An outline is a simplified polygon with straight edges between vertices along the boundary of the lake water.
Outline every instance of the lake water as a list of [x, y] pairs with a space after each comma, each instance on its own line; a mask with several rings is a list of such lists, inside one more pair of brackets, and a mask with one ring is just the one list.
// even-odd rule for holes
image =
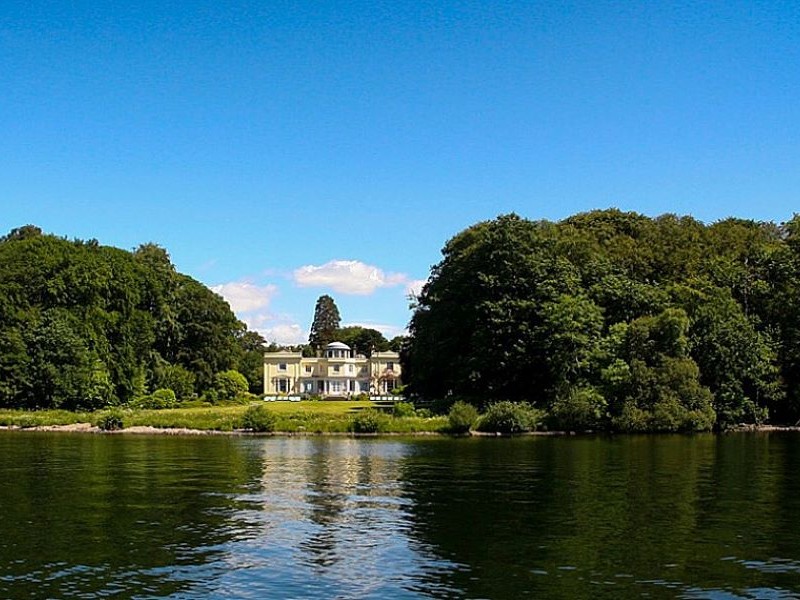
[[213, 597], [254, 598], [800, 598], [800, 434], [762, 434], [491, 439], [405, 438], [365, 439], [132, 436], [2, 432], [0, 436], [0, 598], [186, 598]]

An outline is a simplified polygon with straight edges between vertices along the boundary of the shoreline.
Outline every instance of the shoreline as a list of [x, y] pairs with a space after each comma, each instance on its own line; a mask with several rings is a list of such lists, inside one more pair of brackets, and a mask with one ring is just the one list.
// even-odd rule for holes
[[[170, 428], [147, 426], [133, 426], [118, 430], [110, 431], [103, 430], [90, 423], [86, 422], [61, 425], [43, 425], [26, 427], [15, 425], [0, 425], [0, 431], [73, 433], [111, 435], [156, 435], [179, 436], [229, 436], [252, 437], [349, 437], [359, 438], [392, 437], [449, 437], [453, 438], [486, 437], [490, 438], [503, 437], [568, 437], [590, 435], [652, 435], [652, 433], [634, 434], [598, 432], [550, 431], [536, 431], [513, 434], [471, 431], [467, 433], [459, 434], [432, 431], [367, 433], [339, 432], [289, 431], [259, 432], [237, 429], [227, 431], [211, 429], [196, 429], [180, 427]], [[800, 426], [758, 425], [745, 425], [721, 432], [703, 432], [721, 434], [740, 433], [800, 432]]]

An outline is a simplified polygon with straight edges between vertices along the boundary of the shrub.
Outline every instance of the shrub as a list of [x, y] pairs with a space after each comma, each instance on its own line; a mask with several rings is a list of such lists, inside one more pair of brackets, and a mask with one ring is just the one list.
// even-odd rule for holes
[[212, 405], [217, 403], [219, 399], [219, 396], [216, 390], [210, 389], [204, 392], [202, 399]]
[[245, 376], [235, 370], [227, 370], [216, 374], [214, 380], [214, 387], [219, 395], [220, 399], [233, 399], [242, 394], [246, 393], [249, 389], [249, 385]]
[[626, 401], [623, 405], [622, 409], [619, 415], [612, 420], [613, 427], [619, 431], [629, 433], [635, 433], [647, 431], [650, 427], [650, 421], [648, 413], [640, 409], [631, 401]]
[[387, 428], [389, 421], [389, 417], [383, 413], [372, 408], [368, 408], [356, 414], [352, 421], [351, 426], [353, 432], [358, 433], [375, 433], [383, 431]]
[[517, 403], [508, 401], [501, 401], [490, 405], [483, 416], [479, 419], [477, 429], [481, 431], [503, 433], [519, 433], [535, 430], [540, 423], [542, 416], [542, 412], [533, 407], [530, 403], [524, 402]]
[[364, 392], [362, 392], [352, 397], [352, 400], [362, 402], [369, 401], [370, 398], [368, 393]]
[[125, 422], [125, 414], [121, 409], [115, 408], [102, 413], [96, 422], [96, 426], [103, 431], [115, 431], [124, 429], [126, 425]]
[[394, 403], [392, 410], [392, 415], [395, 417], [412, 417], [416, 416], [416, 412], [413, 404], [409, 402], [398, 401]]
[[448, 418], [450, 430], [455, 433], [464, 433], [469, 431], [477, 420], [479, 415], [477, 409], [472, 405], [462, 401], [457, 401], [452, 406], [448, 414]]
[[155, 381], [158, 387], [160, 388], [173, 390], [177, 399], [184, 400], [192, 397], [196, 378], [194, 374], [181, 365], [164, 364], [159, 366], [155, 369]]
[[277, 419], [275, 414], [262, 405], [256, 405], [248, 408], [243, 415], [241, 421], [242, 428], [258, 432], [271, 432], [275, 430]]
[[417, 417], [425, 419], [433, 418], [433, 414], [431, 410], [427, 408], [422, 408], [420, 409], [416, 409], [415, 413]]
[[176, 407], [178, 403], [177, 401], [176, 394], [170, 389], [158, 389], [150, 395], [144, 396], [138, 399], [131, 404], [137, 408], [152, 409], [164, 409]]
[[576, 431], [595, 429], [602, 426], [604, 421], [607, 407], [605, 397], [592, 387], [582, 387], [570, 390], [567, 395], [556, 399], [551, 407], [551, 414], [554, 426], [559, 429]]

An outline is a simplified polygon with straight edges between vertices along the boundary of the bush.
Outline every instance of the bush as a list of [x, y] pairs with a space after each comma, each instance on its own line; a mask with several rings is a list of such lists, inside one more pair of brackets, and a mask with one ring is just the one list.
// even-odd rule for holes
[[422, 408], [420, 409], [416, 409], [415, 413], [418, 418], [427, 419], [433, 418], [433, 414], [431, 410], [427, 408]]
[[370, 398], [368, 393], [364, 392], [362, 392], [352, 397], [352, 400], [355, 401], [364, 402], [369, 401]]
[[246, 393], [250, 387], [245, 376], [234, 369], [215, 374], [214, 383], [214, 387], [220, 399], [224, 400], [233, 399], [242, 394]]
[[184, 400], [192, 397], [194, 393], [195, 375], [184, 367], [180, 365], [165, 364], [158, 366], [155, 370], [155, 382], [158, 388], [167, 389], [174, 391], [176, 397], [181, 400]]
[[565, 430], [582, 431], [603, 427], [607, 408], [605, 397], [592, 387], [582, 387], [570, 390], [566, 396], [557, 398], [551, 407], [551, 415], [554, 428]]
[[247, 409], [241, 419], [241, 424], [242, 428], [257, 432], [271, 432], [275, 430], [277, 419], [275, 414], [262, 405], [255, 405]]
[[368, 408], [358, 413], [353, 419], [351, 425], [352, 431], [356, 433], [375, 433], [386, 430], [389, 422], [389, 417], [383, 413], [372, 408]]
[[519, 433], [535, 430], [541, 422], [542, 412], [533, 407], [530, 403], [524, 402], [517, 403], [508, 401], [501, 401], [490, 405], [483, 416], [479, 419], [477, 429], [486, 432], [509, 433]]
[[131, 403], [133, 407], [146, 409], [164, 409], [176, 407], [178, 403], [177, 401], [176, 394], [170, 389], [158, 389], [150, 395], [144, 396]]
[[478, 419], [478, 410], [472, 405], [462, 401], [457, 401], [452, 406], [448, 414], [448, 418], [450, 430], [455, 433], [465, 433], [469, 431]]
[[400, 401], [394, 403], [392, 410], [392, 416], [401, 418], [405, 417], [412, 417], [416, 416], [416, 412], [413, 403]]
[[115, 431], [124, 429], [126, 425], [124, 412], [120, 409], [114, 408], [103, 413], [96, 422], [96, 426], [103, 431]]

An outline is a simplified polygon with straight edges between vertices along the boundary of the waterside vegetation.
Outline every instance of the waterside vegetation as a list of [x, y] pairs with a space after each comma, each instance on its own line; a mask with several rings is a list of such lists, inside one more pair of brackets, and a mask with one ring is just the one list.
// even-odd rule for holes
[[408, 337], [386, 341], [378, 331], [341, 327], [334, 299], [324, 295], [317, 303], [308, 351], [333, 336], [343, 336], [363, 351], [399, 346], [407, 398], [426, 410], [400, 401], [388, 412], [370, 404], [351, 406], [346, 402], [274, 403], [260, 406], [265, 340], [236, 319], [224, 299], [195, 280], [177, 272], [164, 249], [148, 243], [131, 252], [99, 245], [96, 240], [65, 240], [26, 225], [0, 238], [0, 410], [0, 424], [23, 427], [93, 422], [107, 431], [134, 426], [229, 431], [340, 433], [490, 432], [521, 433], [532, 431], [686, 432], [728, 429], [743, 424], [800, 424], [800, 215], [783, 224], [728, 219], [707, 225], [687, 216], [664, 215], [655, 218], [611, 209], [575, 215], [559, 222], [531, 221], [511, 214], [471, 226], [448, 241], [424, 288], [414, 300]]
[[687, 216], [665, 215], [655, 218], [616, 209], [578, 214], [559, 222], [531, 221], [512, 214], [473, 225], [450, 239], [417, 300], [401, 356], [408, 394], [447, 404], [460, 400], [484, 410], [488, 404], [501, 402], [505, 412], [531, 405], [556, 429], [634, 432], [724, 429], [743, 423], [797, 423], [800, 418], [800, 215], [782, 224], [731, 218], [707, 225]]
[[447, 416], [435, 416], [424, 410], [400, 416], [379, 410], [369, 401], [341, 401], [329, 402], [313, 401], [264, 403], [258, 401], [244, 404], [186, 406], [168, 409], [137, 409], [116, 407], [90, 412], [78, 412], [59, 410], [26, 411], [22, 410], [0, 410], [0, 427], [29, 428], [74, 425], [81, 423], [93, 424], [103, 430], [115, 430], [134, 427], [151, 427], [159, 429], [181, 429], [203, 431], [234, 431], [296, 433], [449, 433], [449, 426]]
[[222, 297], [195, 280], [176, 271], [166, 250], [152, 243], [143, 244], [131, 252], [101, 245], [95, 240], [69, 240], [46, 234], [30, 224], [0, 237], [0, 407], [92, 411], [113, 406], [165, 407], [200, 397], [212, 402], [249, 391], [261, 391], [264, 339], [238, 320]]

